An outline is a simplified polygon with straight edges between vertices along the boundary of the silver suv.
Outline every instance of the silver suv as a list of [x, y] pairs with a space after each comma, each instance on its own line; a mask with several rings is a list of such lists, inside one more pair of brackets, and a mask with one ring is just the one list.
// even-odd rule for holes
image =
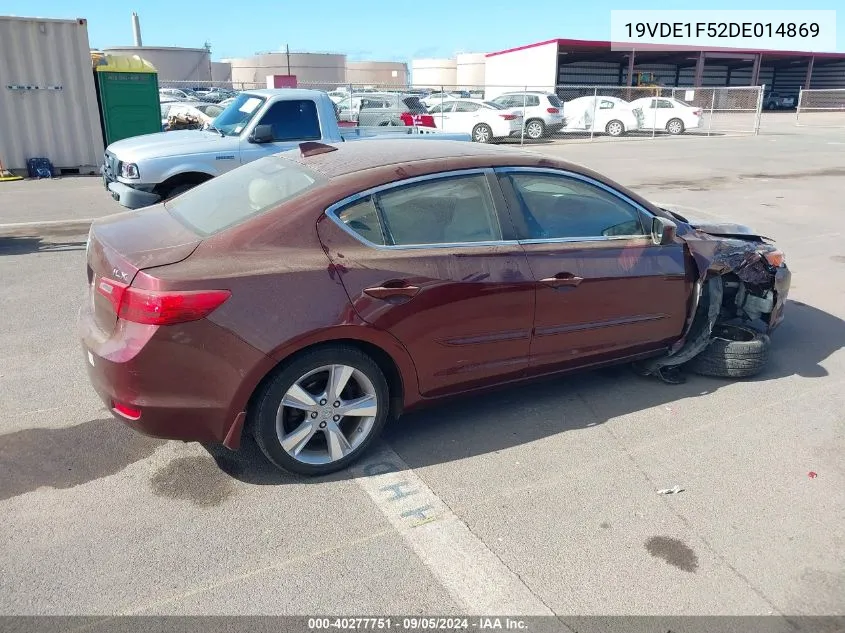
[[496, 104], [512, 110], [519, 110], [524, 116], [525, 135], [531, 139], [539, 139], [545, 136], [559, 131], [564, 127], [563, 104], [555, 93], [537, 91], [504, 93], [491, 101]]

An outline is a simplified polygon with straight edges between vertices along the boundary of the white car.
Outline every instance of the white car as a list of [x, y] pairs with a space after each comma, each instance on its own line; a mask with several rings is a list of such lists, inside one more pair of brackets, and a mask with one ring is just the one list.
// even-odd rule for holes
[[602, 96], [583, 96], [571, 100], [564, 103], [563, 111], [565, 122], [563, 130], [568, 132], [583, 131], [605, 133], [611, 136], [622, 136], [627, 132], [640, 129], [642, 112], [633, 109], [629, 102], [616, 97]]
[[160, 100], [171, 99], [179, 101], [196, 101], [198, 100], [196, 96], [193, 92], [187, 92], [179, 89], [167, 88], [159, 88]]
[[521, 114], [493, 103], [484, 101], [467, 99], [450, 99], [429, 109], [429, 113], [433, 116], [435, 126], [445, 132], [454, 133], [469, 133], [474, 142], [489, 143], [497, 139], [503, 139], [521, 132], [523, 118]]
[[644, 97], [630, 102], [632, 107], [641, 110], [643, 114], [642, 118], [641, 129], [654, 130], [664, 130], [674, 135], [682, 134], [685, 130], [698, 128], [701, 122], [702, 110], [694, 107], [675, 99], [662, 97]]
[[491, 101], [505, 108], [516, 110], [523, 114], [525, 121], [525, 136], [531, 139], [539, 139], [545, 136], [559, 131], [564, 127], [563, 104], [555, 93], [536, 91], [504, 93]]

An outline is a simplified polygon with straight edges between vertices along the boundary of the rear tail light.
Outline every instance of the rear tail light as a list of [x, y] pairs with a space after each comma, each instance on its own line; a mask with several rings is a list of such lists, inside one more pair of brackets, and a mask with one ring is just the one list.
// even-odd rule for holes
[[103, 278], [97, 284], [97, 292], [110, 301], [118, 318], [137, 323], [152, 325], [170, 325], [198, 320], [206, 317], [228, 299], [232, 294], [226, 290], [170, 291], [157, 291], [134, 288], [114, 280]]
[[696, 110], [694, 110], [693, 114], [696, 116], [701, 116], [702, 114], [702, 110], [698, 109]]
[[429, 114], [414, 114], [408, 112], [400, 114], [400, 117], [404, 125], [409, 126], [430, 127], [434, 128], [435, 126], [434, 116]]
[[501, 117], [505, 120], [515, 120], [517, 117], [517, 115], [508, 113], [510, 114], [500, 114]]
[[122, 403], [114, 402], [112, 404], [112, 409], [121, 416], [131, 420], [138, 420], [141, 416], [141, 409]]
[[552, 114], [559, 114], [559, 109], [557, 108], [550, 107], [548, 108], [547, 109], [547, 113]]

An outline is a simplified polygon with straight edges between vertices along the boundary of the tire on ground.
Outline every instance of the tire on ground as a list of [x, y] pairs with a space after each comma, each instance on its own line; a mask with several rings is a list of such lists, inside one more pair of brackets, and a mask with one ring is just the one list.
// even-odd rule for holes
[[711, 342], [703, 351], [687, 363], [687, 368], [694, 373], [707, 376], [730, 378], [744, 378], [756, 375], [764, 368], [768, 360], [770, 341], [769, 336], [745, 325], [717, 325], [714, 329]]

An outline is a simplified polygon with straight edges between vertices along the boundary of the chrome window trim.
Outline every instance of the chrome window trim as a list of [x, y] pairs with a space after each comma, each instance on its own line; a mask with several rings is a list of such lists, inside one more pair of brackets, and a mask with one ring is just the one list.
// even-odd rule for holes
[[[587, 176], [566, 170], [552, 168], [530, 167], [499, 167], [494, 169], [496, 174], [519, 173], [545, 174], [571, 178], [595, 186], [628, 204], [653, 221], [655, 215], [638, 203], [627, 196], [603, 183]], [[609, 236], [587, 236], [567, 238], [548, 238], [519, 240], [519, 244], [587, 243], [613, 241], [630, 241], [640, 239], [646, 239], [653, 243], [651, 234], [635, 235]]]
[[[492, 169], [484, 167], [426, 174], [376, 186], [349, 196], [331, 205], [323, 213], [342, 230], [367, 247], [377, 250], [391, 250], [398, 251], [441, 248], [465, 248], [499, 246], [506, 245], [517, 246], [521, 243], [517, 240], [504, 240], [465, 242], [433, 243], [406, 245], [384, 245], [373, 243], [359, 234], [347, 225], [338, 217], [341, 210], [370, 196], [394, 189], [423, 182], [463, 176], [483, 176], [487, 182], [486, 176], [492, 173]], [[496, 215], [497, 222], [502, 222], [492, 191], [491, 196], [490, 202]]]

